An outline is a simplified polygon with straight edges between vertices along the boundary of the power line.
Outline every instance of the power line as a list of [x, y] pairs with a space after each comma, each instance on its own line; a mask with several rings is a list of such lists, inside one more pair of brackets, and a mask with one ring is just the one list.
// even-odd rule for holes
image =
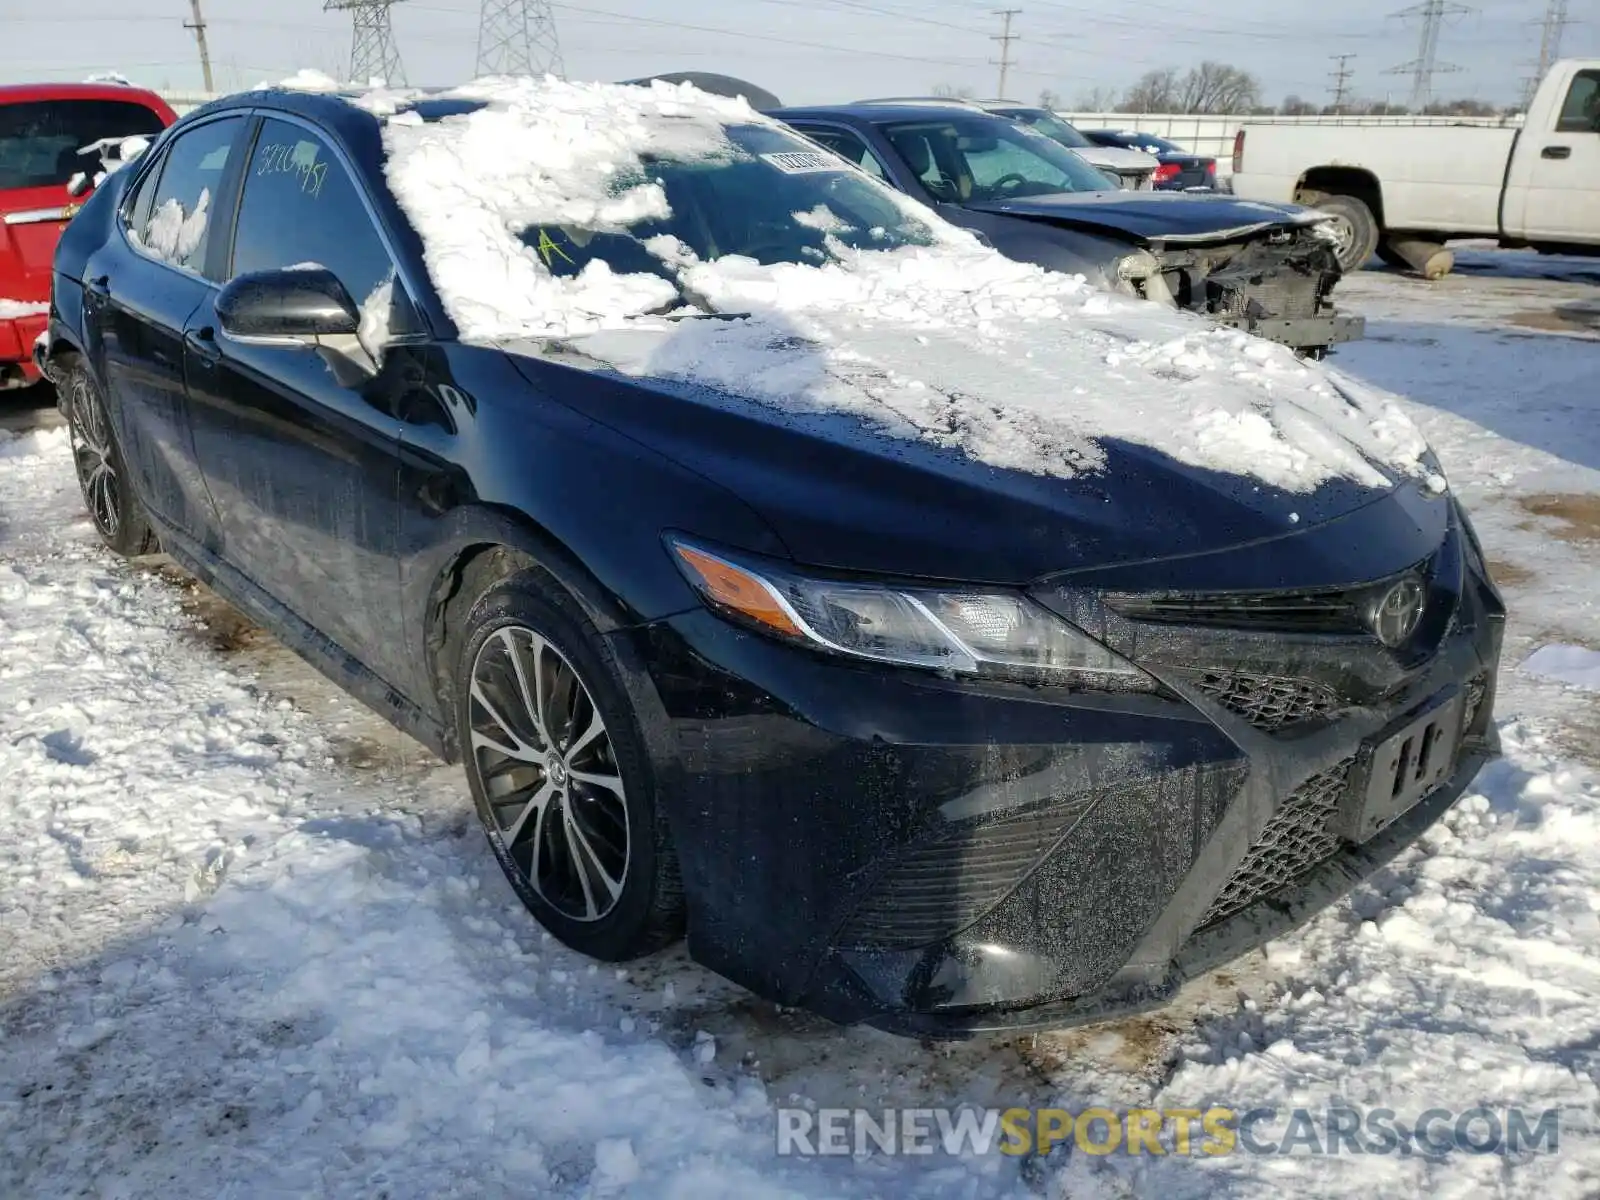
[[1396, 18], [1421, 17], [1422, 22], [1417, 55], [1414, 59], [1391, 68], [1385, 74], [1412, 74], [1412, 88], [1410, 106], [1415, 110], [1421, 111], [1431, 100], [1433, 75], [1437, 73], [1453, 73], [1462, 69], [1456, 65], [1437, 61], [1438, 44], [1441, 27], [1446, 16], [1465, 14], [1473, 10], [1452, 0], [1422, 0], [1422, 2], [1390, 15]]
[[476, 64], [477, 75], [564, 75], [564, 65], [553, 13], [547, 0], [483, 0], [480, 17]]
[[192, 22], [186, 22], [184, 27], [193, 30], [201, 63], [204, 86], [205, 91], [209, 93], [214, 91], [212, 67], [206, 36], [207, 25], [201, 11], [201, 0], [190, 0], [193, 18]]
[[998, 89], [998, 96], [1002, 98], [1007, 96], [1008, 75], [1013, 64], [1011, 57], [1011, 44], [1020, 37], [1011, 33], [1012, 21], [1023, 10], [1017, 9], [995, 10], [995, 15], [1002, 17], [1002, 31], [1000, 35], [990, 37], [1001, 46], [1001, 57], [995, 65], [999, 66]]
[[324, 0], [324, 11], [350, 11], [352, 18], [352, 46], [350, 68], [351, 82], [366, 83], [373, 79], [380, 79], [388, 86], [403, 86], [406, 82], [403, 66], [393, 36], [391, 17], [392, 6], [401, 0]]
[[1358, 55], [1347, 53], [1329, 55], [1330, 59], [1336, 61], [1338, 65], [1331, 73], [1333, 84], [1332, 106], [1336, 112], [1342, 109], [1346, 98], [1348, 81], [1353, 73], [1347, 62]]

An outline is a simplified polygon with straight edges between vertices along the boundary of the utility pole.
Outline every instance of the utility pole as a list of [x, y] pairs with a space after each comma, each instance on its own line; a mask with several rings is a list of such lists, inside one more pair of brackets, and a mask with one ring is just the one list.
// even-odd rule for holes
[[206, 23], [202, 15], [201, 0], [190, 0], [193, 18], [192, 22], [185, 22], [184, 27], [193, 30], [197, 44], [203, 75], [204, 88], [207, 93], [214, 93], [212, 67], [206, 37]]
[[1352, 53], [1329, 55], [1330, 59], [1336, 61], [1337, 65], [1331, 74], [1333, 85], [1332, 107], [1337, 114], [1342, 110], [1347, 94], [1348, 81], [1353, 72], [1348, 65], [1348, 61], [1358, 56]]
[[324, 11], [348, 11], [352, 14], [353, 27], [350, 80], [364, 85], [373, 79], [382, 79], [387, 86], [403, 86], [406, 82], [403, 66], [393, 36], [391, 17], [392, 6], [401, 0], [325, 0]]
[[550, 0], [482, 0], [476, 62], [476, 76], [504, 75], [543, 76], [547, 74], [564, 75], [564, 65]]
[[1011, 56], [1011, 44], [1020, 37], [1011, 33], [1012, 19], [1021, 13], [1020, 9], [995, 10], [994, 14], [1002, 18], [1003, 25], [1001, 34], [990, 38], [1000, 44], [1001, 56], [997, 63], [993, 60], [990, 61], [999, 67], [999, 89], [998, 98], [1006, 99], [1009, 70], [1014, 65]]
[[1423, 110], [1431, 100], [1433, 75], [1440, 73], [1452, 73], [1461, 70], [1457, 65], [1437, 62], [1438, 43], [1441, 27], [1446, 16], [1466, 14], [1473, 10], [1452, 0], [1423, 0], [1390, 16], [1402, 19], [1419, 16], [1422, 21], [1417, 57], [1389, 69], [1386, 73], [1412, 75], [1410, 107], [1415, 111]]
[[1568, 5], [1567, 0], [1549, 0], [1542, 26], [1540, 53], [1535, 74], [1527, 82], [1524, 98], [1524, 110], [1531, 103], [1533, 95], [1551, 66], [1560, 56], [1560, 47], [1564, 28], [1571, 22], [1567, 15]]

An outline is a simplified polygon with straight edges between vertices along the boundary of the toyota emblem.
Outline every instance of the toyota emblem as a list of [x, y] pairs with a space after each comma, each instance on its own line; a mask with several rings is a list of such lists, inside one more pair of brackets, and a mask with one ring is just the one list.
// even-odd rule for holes
[[1402, 644], [1412, 635], [1420, 621], [1425, 605], [1425, 591], [1422, 581], [1413, 577], [1408, 577], [1395, 583], [1384, 593], [1370, 613], [1369, 620], [1373, 632], [1385, 646], [1396, 647]]

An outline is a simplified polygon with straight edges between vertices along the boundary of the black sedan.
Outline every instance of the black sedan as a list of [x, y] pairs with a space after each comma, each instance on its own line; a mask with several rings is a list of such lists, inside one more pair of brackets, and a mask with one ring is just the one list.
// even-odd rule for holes
[[1208, 190], [1216, 187], [1216, 158], [1197, 155], [1166, 139], [1139, 132], [1107, 130], [1084, 130], [1082, 134], [1097, 145], [1142, 151], [1156, 156], [1159, 165], [1153, 177], [1155, 189], [1163, 190]]
[[[622, 961], [686, 937], [693, 957], [779, 1003], [928, 1035], [1071, 1023], [1160, 1002], [1188, 976], [1293, 927], [1403, 850], [1455, 800], [1496, 745], [1491, 713], [1503, 611], [1467, 518], [1399, 410], [1276, 348], [1006, 260], [750, 109], [686, 90], [545, 82], [484, 82], [459, 94], [349, 97], [260, 89], [197, 109], [97, 192], [61, 238], [43, 366], [60, 385], [88, 514], [108, 547], [131, 556], [159, 546], [346, 689], [464, 770], [490, 845], [516, 894], [548, 930], [585, 954]], [[1156, 385], [1180, 375], [1207, 404], [1186, 410]]]
[[1365, 321], [1336, 311], [1331, 295], [1340, 275], [1333, 241], [1318, 228], [1319, 216], [1300, 206], [1247, 203], [1224, 196], [1155, 194], [1112, 189], [1103, 173], [1044, 133], [1008, 118], [953, 105], [870, 103], [840, 106], [775, 109], [772, 114], [873, 175], [935, 207], [943, 218], [983, 235], [1005, 255], [1056, 270], [1081, 273], [1100, 286], [1207, 315], [1213, 320], [1319, 356], [1333, 344], [1361, 337]]

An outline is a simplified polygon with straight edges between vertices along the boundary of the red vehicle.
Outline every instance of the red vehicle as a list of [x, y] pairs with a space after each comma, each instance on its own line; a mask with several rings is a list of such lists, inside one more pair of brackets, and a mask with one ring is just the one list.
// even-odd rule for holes
[[124, 85], [87, 83], [0, 86], [0, 390], [35, 383], [40, 375], [32, 360], [32, 343], [46, 326], [54, 252], [61, 231], [81, 205], [85, 194], [69, 195], [68, 184], [80, 172], [92, 180], [103, 168], [100, 154], [79, 152], [101, 140], [139, 136], [154, 137], [177, 119], [175, 113], [156, 93]]

